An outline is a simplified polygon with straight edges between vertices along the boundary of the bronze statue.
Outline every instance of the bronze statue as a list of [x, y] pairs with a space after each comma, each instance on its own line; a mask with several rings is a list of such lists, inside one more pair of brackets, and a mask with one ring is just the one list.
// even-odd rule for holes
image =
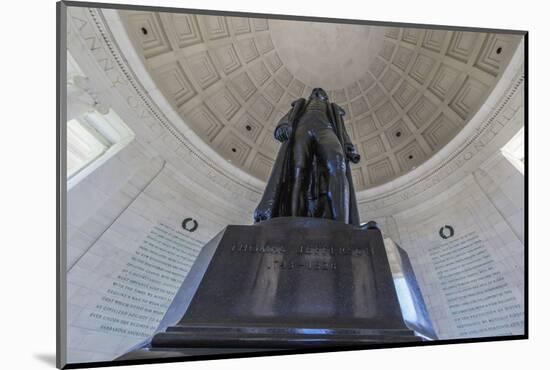
[[326, 92], [321, 88], [314, 88], [308, 100], [301, 98], [293, 102], [291, 110], [279, 121], [274, 134], [275, 138], [282, 143], [261, 201], [254, 213], [254, 222], [260, 222], [271, 218], [288, 216], [326, 218], [359, 226], [359, 218], [349, 162], [359, 163], [360, 157], [350, 139], [343, 122], [344, 110], [335, 103], [330, 103]]

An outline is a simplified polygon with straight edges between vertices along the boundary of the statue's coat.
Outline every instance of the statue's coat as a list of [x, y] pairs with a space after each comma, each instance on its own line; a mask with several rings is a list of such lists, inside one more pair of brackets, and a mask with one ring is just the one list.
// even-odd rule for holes
[[[261, 200], [254, 213], [255, 223], [277, 217], [291, 216], [291, 208], [290, 203], [293, 179], [292, 164], [292, 146], [297, 125], [307, 103], [307, 99], [301, 98], [292, 103], [292, 107], [286, 115], [281, 118], [275, 131], [281, 126], [288, 124], [292, 129], [290, 137], [286, 141], [282, 142]], [[332, 218], [326, 211], [330, 212], [325, 200], [322, 199], [323, 185], [322, 181], [314, 181], [322, 178], [317, 171], [324, 171], [315, 164], [311, 172], [307, 198], [311, 203], [308, 208], [310, 217]], [[341, 107], [334, 103], [328, 103], [328, 114], [343, 149], [343, 153], [346, 153], [346, 145], [352, 145], [342, 117], [346, 113]], [[353, 182], [349, 160], [346, 160], [346, 175], [349, 186], [349, 223], [359, 226], [359, 218]]]

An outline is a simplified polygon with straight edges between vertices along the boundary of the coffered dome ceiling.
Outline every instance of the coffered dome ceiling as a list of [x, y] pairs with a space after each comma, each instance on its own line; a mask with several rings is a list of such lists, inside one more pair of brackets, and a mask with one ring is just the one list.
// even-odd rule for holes
[[288, 111], [291, 102], [299, 97], [307, 97], [313, 87], [322, 87], [329, 92], [330, 99], [345, 108], [348, 130], [362, 157], [360, 164], [353, 166], [354, 181], [358, 191], [385, 183], [411, 170], [425, 161], [451, 140], [476, 112], [492, 90], [520, 41], [520, 37], [515, 35], [407, 28], [391, 28], [375, 26], [196, 15], [125, 11], [120, 13], [126, 29], [137, 51], [159, 89], [185, 122], [202, 139], [233, 164], [262, 180], [268, 177], [279, 147], [272, 135], [278, 120]]

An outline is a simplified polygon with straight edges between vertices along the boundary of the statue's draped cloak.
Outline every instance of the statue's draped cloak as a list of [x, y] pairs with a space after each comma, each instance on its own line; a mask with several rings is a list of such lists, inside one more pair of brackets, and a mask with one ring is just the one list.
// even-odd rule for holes
[[[291, 216], [291, 195], [293, 179], [292, 162], [292, 150], [297, 124], [304, 110], [307, 103], [306, 99], [300, 98], [292, 103], [292, 108], [280, 121], [277, 127], [287, 124], [293, 128], [289, 139], [282, 142], [261, 200], [254, 214], [255, 223], [276, 217]], [[309, 184], [306, 197], [308, 201], [308, 217], [332, 218], [330, 208], [326, 194], [326, 181], [323, 181], [326, 174], [326, 169], [318, 165], [318, 160], [315, 160], [309, 176]], [[333, 125], [336, 134], [342, 146], [343, 153], [346, 154], [346, 145], [352, 145], [351, 141], [345, 127], [342, 117], [345, 113], [341, 107], [334, 103], [328, 103], [328, 115]], [[346, 160], [346, 175], [349, 186], [349, 223], [359, 226], [359, 218], [353, 182], [349, 160]]]

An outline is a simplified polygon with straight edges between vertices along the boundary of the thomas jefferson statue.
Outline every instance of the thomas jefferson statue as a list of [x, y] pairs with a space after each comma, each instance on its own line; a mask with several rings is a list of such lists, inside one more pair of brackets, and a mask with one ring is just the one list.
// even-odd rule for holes
[[275, 130], [275, 138], [282, 143], [261, 201], [254, 214], [255, 222], [260, 222], [271, 218], [289, 216], [327, 218], [359, 226], [359, 219], [349, 162], [358, 163], [360, 159], [348, 135], [343, 120], [345, 111], [335, 103], [330, 103], [326, 92], [320, 88], [313, 88], [309, 99], [300, 98], [292, 103], [292, 107], [286, 115], [281, 118]]

